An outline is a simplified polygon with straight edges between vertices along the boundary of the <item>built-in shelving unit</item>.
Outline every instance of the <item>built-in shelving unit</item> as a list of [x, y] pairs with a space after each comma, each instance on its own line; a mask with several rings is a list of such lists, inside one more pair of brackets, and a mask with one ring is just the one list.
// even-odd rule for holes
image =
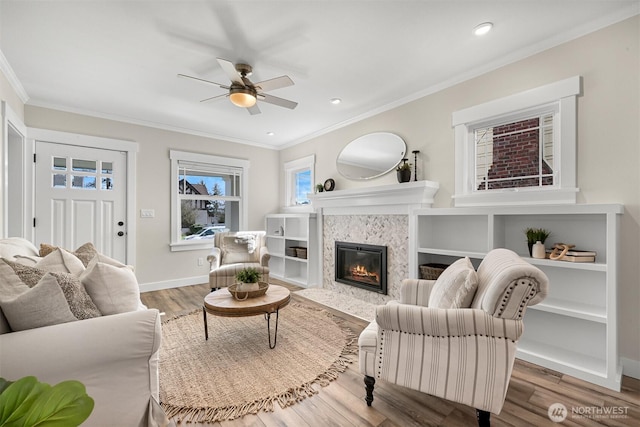
[[[542, 303], [529, 307], [524, 319], [525, 332], [519, 343], [517, 357], [615, 390], [620, 390], [622, 371], [618, 354], [617, 329], [617, 278], [619, 219], [624, 210], [622, 205], [559, 205], [555, 206], [531, 206], [424, 209], [415, 209], [410, 217], [410, 251], [409, 270], [412, 277], [418, 277], [419, 265], [432, 262], [449, 263], [460, 257], [469, 256], [476, 267], [488, 251], [495, 248], [511, 249], [545, 272], [550, 281], [549, 295]], [[575, 244], [577, 249], [597, 251], [596, 263], [576, 263], [533, 258], [529, 256], [524, 230], [529, 227], [544, 228], [552, 232], [545, 245], [549, 248], [556, 242]]]
[[[318, 245], [316, 216], [313, 212], [303, 214], [271, 214], [265, 216], [266, 243], [271, 256], [269, 266], [271, 276], [305, 287], [316, 285], [318, 278], [318, 268], [317, 251]], [[306, 248], [306, 258], [298, 257], [294, 248]]]

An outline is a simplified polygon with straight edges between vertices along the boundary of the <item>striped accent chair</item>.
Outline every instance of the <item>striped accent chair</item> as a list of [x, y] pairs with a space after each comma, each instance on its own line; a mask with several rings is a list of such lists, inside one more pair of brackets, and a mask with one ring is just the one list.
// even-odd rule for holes
[[270, 255], [266, 244], [265, 231], [244, 231], [240, 232], [224, 232], [216, 233], [214, 237], [214, 247], [206, 259], [210, 264], [209, 283], [212, 291], [236, 283], [235, 274], [243, 269], [250, 267], [255, 268], [261, 276], [261, 281], [269, 283], [269, 264]]
[[479, 426], [489, 426], [491, 413], [499, 414], [503, 406], [511, 376], [518, 341], [523, 332], [523, 319], [527, 306], [539, 303], [546, 297], [548, 290], [548, 279], [542, 271], [508, 249], [495, 249], [488, 253], [477, 270], [477, 288], [470, 307], [449, 309], [429, 307], [430, 294], [436, 282], [429, 280], [408, 279], [403, 281], [401, 289], [401, 301], [377, 307], [375, 320], [359, 336], [359, 370], [365, 375], [366, 403], [371, 407], [375, 380], [382, 380], [476, 408]]

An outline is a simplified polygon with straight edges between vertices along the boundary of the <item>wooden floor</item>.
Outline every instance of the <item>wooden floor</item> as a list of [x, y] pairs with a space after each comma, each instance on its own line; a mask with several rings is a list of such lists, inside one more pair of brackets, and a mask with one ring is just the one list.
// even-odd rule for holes
[[[379, 381], [375, 386], [373, 407], [366, 407], [363, 377], [359, 372], [357, 359], [349, 368], [327, 387], [318, 387], [318, 394], [283, 410], [277, 404], [274, 412], [246, 416], [240, 419], [211, 424], [205, 426], [290, 426], [297, 427], [354, 426], [406, 427], [413, 426], [476, 426], [475, 409]], [[492, 426], [640, 426], [640, 381], [624, 376], [622, 392], [618, 393], [532, 364], [516, 360], [505, 404], [500, 415], [491, 415]], [[188, 313], [201, 307], [204, 296], [210, 291], [206, 284], [144, 293], [141, 300], [149, 307], [158, 309], [169, 317]], [[554, 403], [562, 403], [571, 411], [575, 408], [584, 412], [593, 407], [603, 407], [624, 416], [618, 419], [610, 416], [577, 418], [571, 415], [561, 424], [553, 423], [547, 416], [548, 408]], [[310, 305], [322, 307], [345, 320], [346, 324], [357, 335], [366, 327], [367, 322], [293, 294], [293, 300], [302, 301]], [[277, 281], [292, 290], [301, 288]], [[204, 424], [187, 424], [196, 427]]]

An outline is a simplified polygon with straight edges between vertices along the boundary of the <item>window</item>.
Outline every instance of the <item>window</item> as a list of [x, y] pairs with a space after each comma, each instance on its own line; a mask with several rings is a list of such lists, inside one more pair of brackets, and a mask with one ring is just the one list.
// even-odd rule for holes
[[455, 169], [456, 173], [455, 206], [466, 206], [541, 203], [576, 203], [576, 98], [580, 93], [580, 76], [565, 80], [452, 113], [456, 146]]
[[284, 163], [285, 181], [285, 206], [289, 208], [300, 209], [304, 209], [310, 205], [310, 201], [307, 195], [313, 191], [315, 155], [311, 155], [300, 159]]
[[175, 151], [170, 151], [172, 173], [172, 250], [200, 249], [204, 245], [211, 246], [213, 237], [217, 231], [237, 231], [246, 227], [247, 219], [246, 207], [242, 200], [246, 197], [246, 178], [249, 162], [244, 160]]
[[475, 147], [475, 191], [484, 191], [497, 189], [554, 186], [554, 178], [553, 161], [554, 119], [555, 115], [551, 111], [541, 114], [530, 115], [523, 119], [509, 120], [500, 124], [472, 127]]

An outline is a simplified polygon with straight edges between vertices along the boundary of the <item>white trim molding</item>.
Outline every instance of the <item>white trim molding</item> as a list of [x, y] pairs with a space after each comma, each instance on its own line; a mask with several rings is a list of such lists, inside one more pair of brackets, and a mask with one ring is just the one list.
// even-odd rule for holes
[[[570, 78], [454, 112], [452, 117], [455, 139], [455, 186], [454, 203], [455, 207], [472, 206], [538, 204], [575, 204], [578, 191], [576, 173], [577, 119], [577, 98], [582, 92], [582, 81], [579, 75]], [[484, 122], [497, 122], [552, 104], [557, 108], [558, 126], [558, 142], [554, 152], [554, 157], [558, 165], [553, 186], [545, 187], [515, 188], [475, 191], [475, 147], [472, 128]]]
[[422, 207], [431, 207], [439, 187], [439, 183], [425, 180], [398, 184], [324, 192], [309, 195], [313, 208], [317, 210], [321, 208], [324, 215], [351, 214], [403, 214], [408, 215], [411, 209]]

